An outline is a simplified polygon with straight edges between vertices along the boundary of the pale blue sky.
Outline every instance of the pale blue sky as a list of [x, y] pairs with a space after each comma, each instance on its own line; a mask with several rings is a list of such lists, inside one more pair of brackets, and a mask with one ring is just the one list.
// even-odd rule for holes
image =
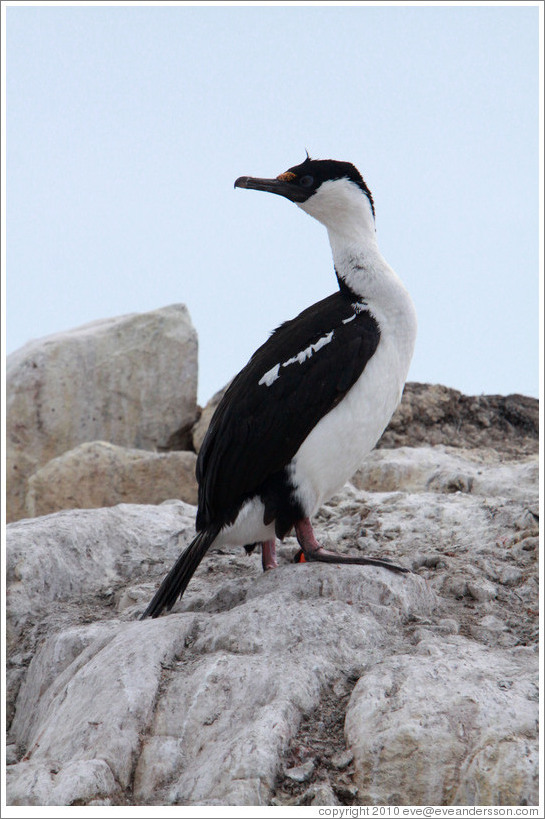
[[419, 318], [419, 335], [409, 379], [445, 384], [470, 394], [519, 392], [538, 395], [538, 9], [534, 6], [306, 6], [52, 7], [7, 7], [7, 352], [35, 338], [104, 317], [146, 311], [177, 302], [186, 302], [199, 335], [200, 397], [202, 404], [240, 369], [273, 328], [336, 288], [326, 230], [291, 203], [268, 194], [232, 189], [238, 175], [274, 176], [303, 159], [306, 147], [313, 157], [351, 161], [360, 169], [375, 198], [379, 247], [413, 294]]

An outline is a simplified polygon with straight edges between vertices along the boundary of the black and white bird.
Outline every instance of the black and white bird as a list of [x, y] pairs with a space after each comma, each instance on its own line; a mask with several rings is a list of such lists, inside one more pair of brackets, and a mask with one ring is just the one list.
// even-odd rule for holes
[[350, 163], [331, 160], [314, 160], [307, 156], [304, 162], [271, 179], [240, 177], [234, 187], [277, 193], [293, 202], [327, 227], [339, 289], [275, 330], [231, 383], [215, 412], [200, 450], [196, 469], [199, 486], [196, 537], [182, 553], [153, 598], [142, 617], [157, 617], [181, 596], [209, 547], [235, 543], [250, 549], [261, 543], [263, 569], [276, 568], [275, 538], [283, 539], [293, 528], [306, 561], [379, 565], [399, 571], [407, 571], [389, 562], [327, 551], [317, 542], [310, 522], [313, 515], [355, 472], [381, 436], [400, 401], [414, 347], [417, 317], [409, 293], [380, 253], [376, 239], [373, 196], [357, 169]]

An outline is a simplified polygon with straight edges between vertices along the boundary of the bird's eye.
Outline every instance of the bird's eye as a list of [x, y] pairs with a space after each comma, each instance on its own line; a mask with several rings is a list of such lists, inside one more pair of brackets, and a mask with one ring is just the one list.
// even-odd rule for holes
[[314, 181], [313, 176], [309, 175], [304, 175], [304, 176], [300, 178], [299, 183], [302, 187], [310, 187], [313, 185]]

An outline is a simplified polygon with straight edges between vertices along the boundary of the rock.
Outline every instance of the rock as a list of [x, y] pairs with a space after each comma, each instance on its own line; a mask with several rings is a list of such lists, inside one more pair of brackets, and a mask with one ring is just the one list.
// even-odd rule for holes
[[340, 804], [331, 786], [328, 782], [320, 782], [310, 786], [300, 800], [298, 800], [298, 804], [318, 806], [335, 806]]
[[538, 804], [537, 733], [536, 704], [538, 693], [536, 677], [516, 654], [494, 650], [469, 642], [460, 636], [447, 639], [432, 638], [416, 655], [400, 655], [385, 659], [363, 675], [356, 685], [347, 711], [346, 724], [347, 740], [354, 751], [355, 780], [362, 804], [434, 805], [509, 805]]
[[478, 580], [470, 580], [467, 584], [467, 592], [476, 600], [481, 602], [493, 599], [497, 596], [497, 590], [496, 586], [485, 578], [481, 578]]
[[61, 769], [53, 765], [48, 769], [38, 763], [25, 762], [7, 769], [6, 778], [6, 789], [9, 789], [11, 805], [70, 805], [76, 802], [88, 805], [99, 804], [114, 804], [111, 800], [96, 799], [103, 793], [110, 793], [117, 799], [121, 798], [121, 790], [118, 786], [107, 763], [103, 760], [89, 760], [69, 763]]
[[353, 754], [352, 750], [346, 750], [346, 751], [335, 753], [331, 758], [331, 764], [336, 768], [340, 770], [344, 770], [352, 762], [353, 758]]
[[37, 469], [56, 457], [87, 441], [106, 441], [121, 446], [152, 450], [182, 448], [179, 444], [196, 419], [197, 338], [185, 305], [173, 305], [152, 312], [96, 321], [79, 328], [30, 342], [7, 358], [6, 378], [7, 511], [7, 521], [24, 517], [27, 480]]
[[516, 498], [527, 498], [536, 494], [538, 486], [539, 464], [537, 453], [516, 462], [505, 463], [499, 453], [492, 449], [462, 450], [440, 445], [413, 448], [403, 446], [393, 450], [381, 449], [371, 452], [362, 468], [352, 477], [352, 482], [359, 488], [375, 492], [392, 492], [396, 491], [453, 493], [459, 492], [490, 496]]
[[437, 629], [439, 633], [450, 634], [458, 634], [460, 629], [460, 625], [455, 619], [451, 618], [445, 618], [438, 621], [437, 625]]
[[[259, 556], [237, 548], [211, 549], [170, 615], [143, 623], [137, 620], [164, 575], [193, 534], [195, 508], [181, 501], [62, 512], [7, 525], [8, 707], [10, 759], [7, 800], [16, 805], [240, 805], [303, 804], [332, 798], [314, 789], [325, 779], [342, 804], [535, 804], [538, 763], [537, 721], [538, 641], [538, 550], [524, 547], [538, 538], [536, 487], [520, 476], [520, 461], [511, 462], [513, 494], [494, 471], [500, 462], [484, 452], [481, 467], [492, 494], [415, 490], [368, 492], [349, 484], [316, 515], [316, 534], [323, 543], [340, 551], [388, 557], [415, 570], [403, 576], [375, 567], [291, 563], [297, 545], [293, 537], [278, 546], [279, 569], [262, 573]], [[282, 778], [284, 771], [312, 759], [315, 766], [304, 783]], [[475, 452], [458, 451], [456, 469], [467, 473], [477, 462]], [[443, 448], [437, 452], [437, 468], [448, 474], [453, 453]], [[384, 450], [383, 465], [400, 462], [396, 450]], [[345, 769], [334, 766], [351, 755], [353, 760]], [[420, 451], [414, 451], [415, 470], [423, 461]]]
[[[194, 535], [194, 508], [179, 501], [156, 506], [119, 505], [110, 509], [67, 511], [34, 519], [27, 519], [9, 524], [9, 548], [6, 565], [7, 593], [7, 606], [9, 610], [8, 641], [18, 657], [24, 646], [23, 635], [30, 641], [25, 651], [33, 651], [31, 624], [41, 622], [45, 628], [49, 618], [58, 626], [65, 625], [62, 615], [62, 604], [77, 601], [82, 614], [95, 617], [104, 616], [104, 606], [110, 607], [116, 589], [120, 589], [135, 581], [149, 582], [150, 566], [174, 560], [181, 550], [178, 535], [185, 542]], [[95, 610], [92, 603], [100, 594], [102, 601]], [[91, 601], [91, 607], [84, 611], [85, 599]]]
[[[45, 776], [53, 756], [60, 772], [67, 766], [79, 762], [82, 792], [99, 798], [116, 797], [116, 790], [95, 788], [96, 765], [102, 761], [125, 790], [133, 780], [135, 798], [139, 804], [152, 798], [161, 803], [208, 804], [213, 797], [223, 804], [263, 804], [274, 783], [281, 755], [302, 713], [318, 705], [321, 686], [356, 652], [369, 658], [384, 639], [383, 628], [367, 613], [340, 601], [343, 595], [354, 596], [354, 577], [344, 572], [349, 585], [318, 605], [301, 606], [298, 597], [300, 581], [291, 566], [283, 566], [269, 580], [268, 573], [258, 578], [263, 588], [236, 608], [215, 614], [188, 612], [147, 622], [105, 622], [52, 634], [36, 654], [20, 693], [12, 729], [17, 743], [26, 749], [25, 760], [14, 767], [11, 775], [17, 804], [24, 787], [27, 804], [49, 804], [41, 788], [38, 794], [29, 783], [40, 780], [38, 764], [41, 760]], [[393, 598], [414, 599], [416, 610], [421, 611], [425, 591], [419, 578], [410, 581], [410, 588], [393, 575], [385, 580]], [[323, 582], [326, 566], [313, 573], [318, 584]], [[271, 597], [282, 605], [271, 610]], [[308, 636], [304, 644], [300, 642], [301, 629]], [[368, 585], [366, 597], [377, 597]], [[384, 590], [382, 579], [373, 579]], [[319, 647], [320, 663], [315, 663]]]
[[339, 797], [343, 800], [343, 804], [352, 804], [358, 795], [358, 788], [354, 785], [347, 785], [343, 783], [337, 786], [335, 790]]
[[470, 635], [480, 642], [493, 643], [503, 645], [511, 646], [516, 643], [505, 621], [497, 616], [490, 614], [483, 617], [476, 623], [471, 624], [470, 629]]
[[78, 508], [83, 509], [113, 506], [120, 503], [141, 503], [158, 504], [168, 499], [177, 498], [196, 505], [198, 489], [195, 474], [196, 455], [192, 452], [174, 452], [159, 453], [121, 447], [106, 442], [99, 441], [83, 444], [50, 461], [29, 478], [26, 502], [27, 517], [46, 515], [60, 510]]
[[[215, 613], [190, 610], [200, 593], [198, 577], [183, 602], [185, 612], [145, 623], [131, 622], [148, 600], [153, 582], [136, 610], [124, 609], [122, 619], [98, 620], [116, 614], [110, 589], [120, 585], [121, 578], [141, 584], [152, 557], [158, 557], [157, 541], [168, 544], [168, 563], [174, 558], [167, 534], [181, 530], [187, 506], [179, 502], [156, 507], [121, 506], [110, 509], [63, 512], [10, 525], [9, 605], [12, 641], [17, 634], [18, 649], [24, 641], [35, 654], [19, 693], [12, 733], [24, 759], [12, 768], [10, 783], [13, 805], [26, 798], [25, 804], [47, 804], [60, 794], [49, 773], [53, 757], [59, 774], [78, 763], [78, 786], [85, 799], [120, 799], [115, 784], [133, 781], [136, 801], [152, 800], [198, 804], [216, 798], [223, 804], [262, 804], [273, 787], [282, 754], [303, 713], [318, 707], [322, 685], [335, 680], [341, 668], [369, 659], [384, 643], [384, 626], [377, 621], [368, 605], [385, 608], [383, 621], [401, 623], [406, 611], [427, 613], [436, 599], [419, 577], [404, 578], [363, 567], [304, 567], [306, 580], [302, 588], [300, 569], [286, 562], [276, 572], [261, 573], [258, 560], [242, 559], [251, 569], [246, 595], [232, 607]], [[211, 590], [221, 584], [223, 574], [209, 573], [214, 564], [227, 568], [234, 557], [218, 553], [198, 571]], [[81, 616], [91, 617], [98, 622], [82, 625]], [[114, 776], [109, 785], [102, 773], [108, 769]], [[64, 798], [77, 799], [73, 791], [62, 790]], [[97, 765], [102, 775], [97, 786]]]
[[285, 776], [295, 782], [301, 783], [309, 780], [314, 772], [315, 765], [313, 760], [309, 760], [301, 765], [285, 769]]
[[410, 382], [405, 385], [402, 401], [377, 447], [388, 448], [403, 446], [417, 447], [422, 445], [435, 446], [440, 444], [467, 449], [484, 447], [497, 450], [505, 456], [519, 457], [523, 455], [537, 454], [539, 439], [539, 404], [537, 399], [517, 394], [505, 396], [492, 395], [466, 396], [456, 390], [440, 385], [433, 385]]

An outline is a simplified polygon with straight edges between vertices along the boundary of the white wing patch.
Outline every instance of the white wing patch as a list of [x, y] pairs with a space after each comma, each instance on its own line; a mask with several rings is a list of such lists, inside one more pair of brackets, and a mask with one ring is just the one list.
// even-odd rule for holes
[[326, 345], [330, 343], [334, 335], [334, 331], [331, 331], [322, 337], [315, 343], [310, 345], [295, 356], [289, 359], [285, 362], [281, 366], [286, 367], [294, 363], [302, 363], [312, 356], [316, 352]]
[[266, 385], [267, 387], [271, 386], [274, 382], [279, 376], [279, 372], [280, 364], [276, 364], [275, 366], [265, 373], [258, 383], [258, 385]]
[[354, 314], [346, 319], [343, 319], [342, 323], [346, 324], [352, 321], [356, 318], [358, 314], [368, 309], [368, 303], [364, 300], [360, 302], [356, 302], [351, 305], [354, 310]]
[[279, 377], [280, 366], [285, 367], [295, 363], [302, 364], [316, 352], [331, 342], [334, 335], [334, 331], [330, 331], [316, 342], [310, 345], [296, 355], [281, 364], [277, 364], [264, 374], [257, 384], [262, 385], [271, 386]]

